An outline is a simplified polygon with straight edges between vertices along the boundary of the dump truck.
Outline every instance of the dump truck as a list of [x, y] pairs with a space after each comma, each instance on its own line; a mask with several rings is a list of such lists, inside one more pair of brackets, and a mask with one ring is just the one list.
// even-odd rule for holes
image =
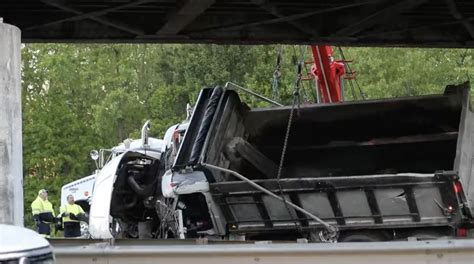
[[[412, 238], [429, 239], [472, 235], [474, 205], [473, 152], [473, 122], [468, 83], [457, 86], [448, 86], [442, 95], [324, 104], [302, 105], [296, 109], [291, 106], [264, 108], [251, 108], [244, 104], [235, 90], [218, 88], [202, 90], [195, 106], [195, 110], [173, 165], [162, 177], [162, 195], [174, 201], [167, 203], [182, 214], [182, 222], [188, 237], [205, 236], [241, 239], [286, 239], [304, 237], [315, 240], [328, 239], [322, 232], [337, 233], [336, 241], [386, 241]], [[281, 167], [280, 161], [287, 136], [286, 157]], [[295, 111], [290, 126], [289, 119], [291, 110]]]
[[95, 194], [91, 210], [90, 229], [94, 238], [126, 237], [131, 238], [191, 238], [202, 237], [237, 240], [289, 240], [301, 238], [325, 242], [382, 241], [473, 236], [474, 184], [472, 173], [474, 117], [470, 105], [469, 84], [446, 87], [444, 94], [415, 97], [347, 102], [252, 108], [242, 101], [235, 86], [207, 88], [200, 92], [190, 120], [184, 129], [178, 125], [167, 130], [169, 144], [161, 150], [160, 158], [150, 158], [142, 153], [128, 152], [108, 164], [101, 172], [108, 183], [106, 189], [98, 176], [94, 187], [95, 193], [108, 194], [102, 201]]

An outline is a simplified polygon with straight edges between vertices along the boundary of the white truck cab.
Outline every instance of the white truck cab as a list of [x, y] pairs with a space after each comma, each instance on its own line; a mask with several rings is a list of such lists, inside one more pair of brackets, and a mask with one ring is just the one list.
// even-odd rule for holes
[[[93, 175], [90, 175], [67, 184], [62, 187], [61, 198], [61, 206], [67, 202], [67, 197], [70, 193], [74, 196], [76, 204], [79, 204], [89, 216], [89, 225], [81, 225], [81, 231], [85, 237], [91, 236], [97, 238], [110, 238], [108, 214], [109, 216], [111, 194], [113, 190], [114, 176], [123, 157], [128, 157], [133, 153], [138, 153], [159, 161], [164, 145], [163, 140], [155, 138], [149, 137], [148, 134], [150, 123], [148, 120], [142, 127], [140, 139], [128, 139], [116, 146], [109, 149], [92, 150], [90, 153], [91, 157], [96, 163], [97, 169]], [[95, 207], [90, 206], [95, 203]]]
[[[166, 167], [168, 162], [172, 162], [187, 128], [188, 121], [174, 125], [167, 130], [163, 139], [149, 138], [146, 132], [147, 123], [142, 130], [142, 140], [137, 140], [127, 141], [112, 149], [112, 154], [110, 158], [105, 158], [105, 164], [97, 174], [94, 186], [94, 194], [92, 198], [89, 222], [89, 231], [92, 238], [109, 239], [124, 231], [124, 224], [112, 216], [112, 214], [129, 213], [128, 217], [133, 219], [133, 207], [142, 206], [143, 203], [152, 202], [147, 199], [150, 186], [158, 186], [157, 182], [158, 168], [161, 166]], [[146, 217], [135, 221], [141, 222], [139, 229], [148, 221]], [[144, 170], [134, 176], [129, 173], [137, 168]], [[129, 206], [129, 209], [121, 208]], [[166, 156], [162, 155], [166, 152]], [[156, 191], [156, 187], [152, 187]]]
[[[146, 167], [153, 163], [158, 164], [161, 157], [162, 151], [165, 147], [164, 140], [148, 137], [149, 121], [143, 126], [141, 139], [131, 140], [127, 140], [110, 150], [110, 154], [107, 158], [103, 158], [103, 166], [97, 174], [94, 185], [94, 194], [91, 201], [91, 208], [89, 218], [89, 232], [93, 238], [113, 238], [112, 234], [116, 228], [115, 223], [110, 215], [115, 183], [119, 170], [132, 161], [138, 167]], [[134, 187], [140, 189], [141, 187], [136, 181]]]

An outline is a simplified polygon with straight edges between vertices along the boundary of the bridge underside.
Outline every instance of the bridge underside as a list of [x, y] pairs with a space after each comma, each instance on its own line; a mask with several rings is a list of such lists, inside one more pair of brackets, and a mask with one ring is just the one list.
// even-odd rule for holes
[[0, 15], [6, 23], [15, 25], [22, 29], [22, 42], [76, 42], [143, 43], [147, 42], [166, 43], [211, 43], [234, 44], [271, 44], [276, 43], [299, 44], [321, 43], [357, 46], [407, 46], [430, 47], [474, 47], [474, 2], [467, 0], [335, 0], [329, 1], [313, 0], [121, 0], [1, 0], [0, 4]]

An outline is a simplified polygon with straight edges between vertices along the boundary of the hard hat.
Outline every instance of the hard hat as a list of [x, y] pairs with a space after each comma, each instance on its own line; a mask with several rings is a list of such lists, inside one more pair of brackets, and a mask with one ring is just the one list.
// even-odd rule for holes
[[39, 195], [45, 192], [45, 193], [49, 193], [48, 192], [46, 189], [42, 189], [38, 191], [38, 195]]

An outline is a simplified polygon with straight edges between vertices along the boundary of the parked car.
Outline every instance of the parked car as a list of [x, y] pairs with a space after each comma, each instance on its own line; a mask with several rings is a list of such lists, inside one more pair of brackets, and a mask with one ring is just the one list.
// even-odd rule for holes
[[52, 248], [47, 240], [37, 233], [31, 230], [21, 227], [10, 225], [0, 224], [0, 263], [16, 264], [39, 263], [46, 264], [55, 263], [55, 257]]

